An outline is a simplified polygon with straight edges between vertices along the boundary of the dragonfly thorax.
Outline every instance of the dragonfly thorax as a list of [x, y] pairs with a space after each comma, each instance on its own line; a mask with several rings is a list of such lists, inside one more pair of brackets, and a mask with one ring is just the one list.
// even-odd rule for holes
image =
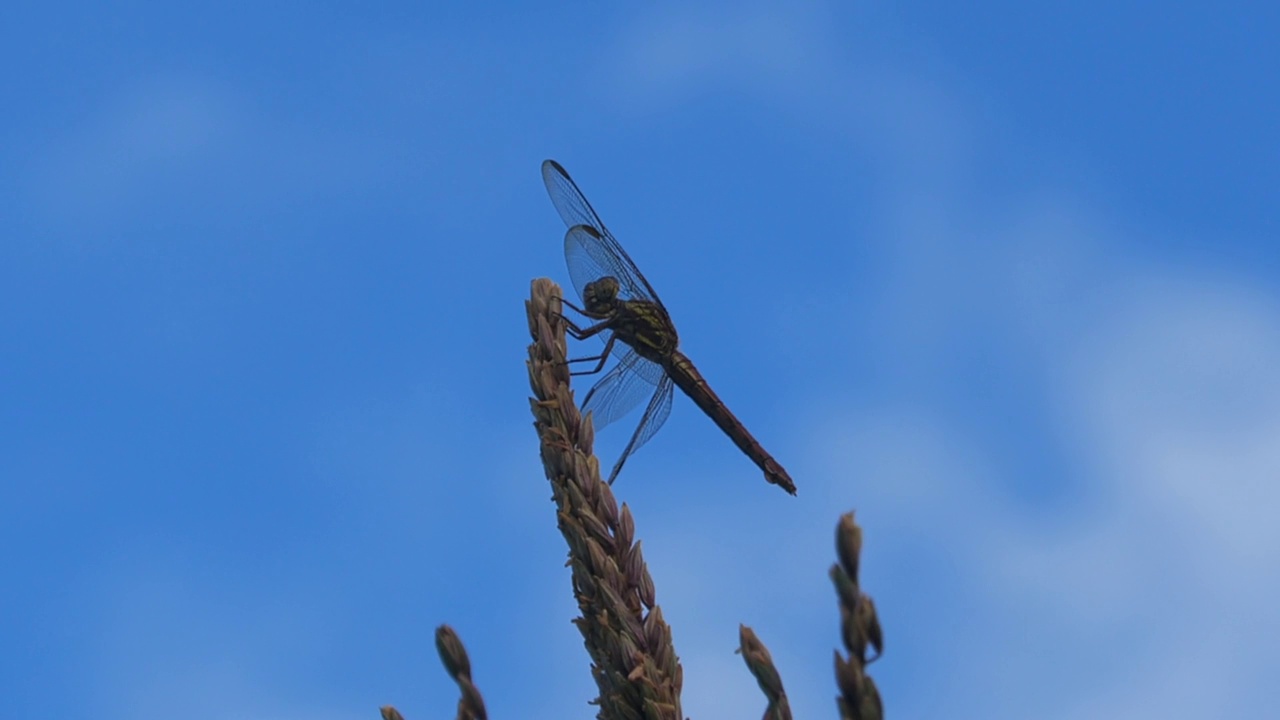
[[589, 314], [598, 315], [607, 315], [612, 313], [616, 305], [620, 288], [619, 282], [615, 277], [606, 276], [586, 284], [582, 292], [585, 309]]

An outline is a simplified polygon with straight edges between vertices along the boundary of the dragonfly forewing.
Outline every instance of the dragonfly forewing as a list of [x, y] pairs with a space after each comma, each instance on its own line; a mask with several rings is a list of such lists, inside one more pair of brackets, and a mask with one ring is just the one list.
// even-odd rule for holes
[[617, 278], [621, 286], [619, 296], [623, 299], [650, 299], [643, 284], [632, 271], [605, 242], [597, 229], [586, 225], [576, 225], [567, 231], [564, 240], [564, 251], [571, 278], [580, 298], [585, 295], [586, 285], [607, 276]]
[[[604, 254], [610, 256], [603, 266], [610, 269], [606, 274], [616, 277], [632, 298], [640, 298], [658, 301], [657, 295], [626, 252], [608, 229], [564, 168], [553, 160], [545, 160], [542, 165], [542, 173], [544, 184], [553, 203], [565, 224], [571, 231], [577, 226], [583, 226], [595, 230], [594, 234], [583, 233], [577, 241], [600, 246]], [[568, 258], [569, 239], [566, 235], [566, 258], [570, 264], [570, 273], [574, 274], [573, 261]]]
[[567, 227], [578, 225], [589, 225], [604, 233], [605, 229], [603, 222], [566, 171], [558, 162], [548, 159], [543, 162], [541, 169], [543, 180], [553, 204]]

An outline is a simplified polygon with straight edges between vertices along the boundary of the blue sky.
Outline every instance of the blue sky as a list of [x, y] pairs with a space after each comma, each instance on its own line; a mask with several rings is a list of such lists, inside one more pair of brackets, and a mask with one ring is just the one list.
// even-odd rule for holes
[[[855, 508], [866, 532], [864, 583], [878, 603], [888, 646], [874, 672], [893, 718], [1264, 717], [1275, 704], [1280, 578], [1280, 269], [1277, 11], [1260, 3], [1059, 3], [662, 3], [633, 12], [587, 4], [327, 5], [20, 4], [0, 22], [5, 111], [0, 124], [0, 573], [0, 689], [6, 716], [252, 718], [357, 718], [391, 702], [413, 719], [451, 714], [456, 695], [431, 646], [432, 628], [449, 622], [466, 642], [492, 717], [590, 717], [593, 692], [526, 402], [524, 299], [535, 276], [565, 282], [562, 229], [537, 173], [545, 157], [563, 162], [661, 294], [703, 374], [798, 482], [797, 499], [772, 487], [686, 398], [620, 478], [684, 666], [689, 717], [752, 717], [764, 704], [735, 649], [738, 622], [751, 625], [774, 654], [798, 717], [831, 717], [837, 616], [827, 573], [838, 514]], [[622, 422], [599, 435], [606, 466], [627, 440]]]

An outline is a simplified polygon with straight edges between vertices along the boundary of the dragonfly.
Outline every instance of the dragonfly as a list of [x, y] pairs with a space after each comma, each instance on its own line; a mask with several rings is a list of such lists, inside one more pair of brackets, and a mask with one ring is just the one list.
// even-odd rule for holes
[[606, 344], [601, 354], [574, 359], [568, 363], [596, 362], [592, 369], [573, 371], [570, 375], [592, 375], [600, 373], [611, 355], [619, 355], [616, 364], [591, 387], [582, 403], [583, 413], [590, 411], [598, 429], [623, 417], [648, 397], [645, 412], [607, 480], [612, 485], [626, 460], [657, 432], [671, 413], [674, 387], [678, 387], [763, 471], [766, 480], [794, 495], [797, 491], [790, 476], [750, 433], [711, 388], [687, 356], [678, 349], [678, 335], [666, 309], [653, 288], [597, 214], [565, 169], [554, 160], [545, 160], [540, 171], [551, 200], [568, 229], [563, 240], [569, 274], [581, 300], [581, 307], [562, 299], [563, 304], [592, 322], [580, 325], [565, 317], [567, 332], [577, 340], [600, 336]]

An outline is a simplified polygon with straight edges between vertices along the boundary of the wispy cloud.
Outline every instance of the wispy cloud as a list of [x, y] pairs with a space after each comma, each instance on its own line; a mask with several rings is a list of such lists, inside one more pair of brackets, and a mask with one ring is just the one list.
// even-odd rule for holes
[[[1107, 714], [1128, 717], [1190, 717], [1211, 711], [1254, 715], [1267, 696], [1267, 681], [1246, 668], [1275, 663], [1280, 626], [1264, 600], [1280, 590], [1280, 532], [1273, 521], [1280, 505], [1280, 305], [1275, 291], [1225, 271], [1172, 266], [1124, 234], [1131, 221], [1114, 222], [1054, 176], [1051, 164], [1025, 187], [981, 195], [984, 157], [1001, 151], [982, 140], [991, 130], [965, 89], [926, 68], [909, 68], [891, 58], [841, 54], [822, 29], [819, 13], [757, 6], [726, 17], [679, 9], [640, 25], [622, 54], [634, 99], [673, 104], [709, 87], [745, 87], [848, 147], [876, 147], [893, 190], [882, 221], [902, 270], [885, 278], [885, 293], [894, 298], [924, 298], [946, 322], [919, 322], [920, 303], [885, 303], [888, 327], [912, 326], [919, 348], [944, 354], [958, 342], [1000, 342], [1033, 363], [1039, 415], [1027, 419], [1073, 458], [1071, 506], [1038, 510], [1033, 518], [1000, 489], [1018, 483], [1001, 457], [1017, 439], [975, 436], [962, 406], [895, 401], [816, 419], [814, 453], [826, 461], [825, 487], [804, 486], [834, 510], [849, 495], [849, 468], [858, 468], [857, 501], [888, 534], [870, 541], [881, 548], [920, 543], [960, 572], [973, 646], [952, 669], [968, 696], [954, 702], [1018, 717], [1072, 718]], [[930, 618], [896, 615], [887, 622], [892, 627], [927, 634]], [[992, 708], [979, 695], [1012, 684], [1021, 689]], [[984, 330], [955, 335], [956, 324]], [[803, 672], [823, 672], [818, 661]]]
[[99, 106], [89, 105], [82, 121], [48, 147], [34, 154], [28, 182], [34, 206], [48, 223], [73, 226], [130, 216], [140, 211], [213, 212], [232, 203], [237, 210], [285, 200], [332, 194], [369, 182], [385, 148], [371, 137], [325, 126], [325, 121], [295, 117], [274, 107], [271, 98], [256, 98], [231, 85], [203, 77], [178, 75], [152, 77], [123, 88]]

